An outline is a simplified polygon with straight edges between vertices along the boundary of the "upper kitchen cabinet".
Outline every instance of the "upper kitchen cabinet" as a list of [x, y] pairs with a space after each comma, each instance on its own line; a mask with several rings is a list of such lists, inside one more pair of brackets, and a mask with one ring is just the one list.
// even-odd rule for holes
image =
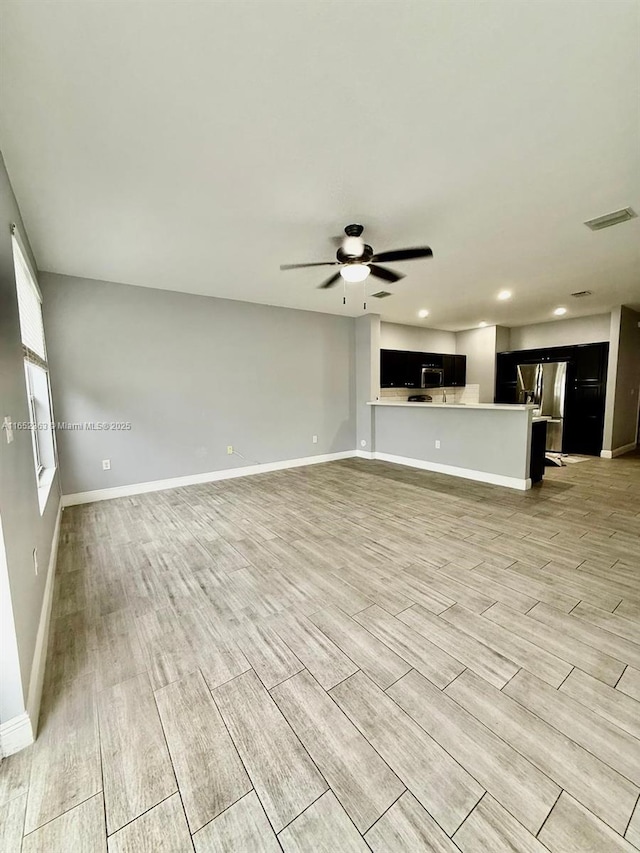
[[606, 382], [608, 345], [605, 342], [600, 344], [580, 345], [575, 348], [575, 354], [574, 358], [576, 367], [576, 382], [597, 383]]
[[444, 378], [444, 387], [464, 386], [466, 383], [466, 355], [454, 355], [446, 354], [443, 356]]
[[381, 350], [380, 359], [381, 388], [386, 388], [403, 387], [403, 379], [405, 374], [406, 362], [406, 354], [402, 352], [393, 350]]
[[420, 387], [420, 365], [417, 353], [398, 350], [381, 350], [381, 388], [415, 388]]
[[466, 385], [466, 356], [431, 353], [382, 349], [381, 354], [381, 388], [431, 388], [441, 386], [449, 387]]

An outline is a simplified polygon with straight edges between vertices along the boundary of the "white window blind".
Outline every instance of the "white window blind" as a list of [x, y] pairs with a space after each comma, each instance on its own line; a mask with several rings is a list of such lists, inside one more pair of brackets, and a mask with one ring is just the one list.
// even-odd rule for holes
[[14, 235], [13, 242], [14, 265], [15, 269], [22, 343], [29, 350], [46, 362], [46, 356], [40, 294], [29, 267], [18, 242]]

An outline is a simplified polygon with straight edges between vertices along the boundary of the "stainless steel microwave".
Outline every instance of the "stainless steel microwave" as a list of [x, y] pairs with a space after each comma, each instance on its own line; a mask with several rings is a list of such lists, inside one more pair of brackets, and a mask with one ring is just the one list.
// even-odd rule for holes
[[443, 387], [444, 383], [444, 370], [440, 368], [430, 367], [422, 367], [421, 374], [421, 383], [420, 387], [424, 389], [431, 388]]

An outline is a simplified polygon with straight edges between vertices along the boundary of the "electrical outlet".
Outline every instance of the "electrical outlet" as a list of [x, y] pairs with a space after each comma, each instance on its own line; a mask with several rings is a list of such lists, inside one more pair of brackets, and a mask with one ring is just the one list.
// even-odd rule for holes
[[104, 459], [106, 460], [102, 460], [102, 466], [103, 470], [110, 470], [111, 466], [111, 464], [110, 459]]
[[232, 455], [234, 452], [233, 446], [229, 445], [228, 447], [227, 445], [227, 453], [228, 455]]
[[435, 440], [435, 449], [440, 449], [440, 440]]
[[364, 439], [363, 438], [360, 442], [361, 447], [363, 447], [363, 448], [367, 446], [367, 441]]
[[317, 435], [313, 435], [312, 440], [313, 443], [316, 444], [318, 443], [318, 437]]
[[33, 548], [33, 561], [35, 573], [36, 577], [38, 574], [38, 563], [37, 548]]

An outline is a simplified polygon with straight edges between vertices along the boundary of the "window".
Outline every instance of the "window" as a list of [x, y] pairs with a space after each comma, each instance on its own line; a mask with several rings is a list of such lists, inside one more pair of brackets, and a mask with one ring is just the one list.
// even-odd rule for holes
[[20, 325], [31, 436], [40, 507], [42, 514], [51, 486], [56, 466], [56, 451], [48, 367], [42, 315], [41, 296], [34, 274], [22, 248], [14, 225], [12, 240]]

